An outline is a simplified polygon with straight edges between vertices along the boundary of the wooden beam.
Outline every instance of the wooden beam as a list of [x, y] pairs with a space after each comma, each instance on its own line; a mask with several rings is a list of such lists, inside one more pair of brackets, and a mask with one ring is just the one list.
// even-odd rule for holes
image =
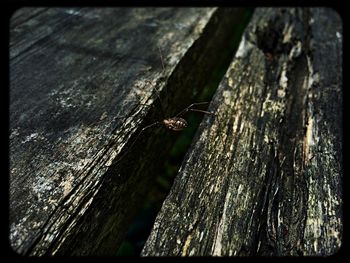
[[342, 23], [337, 13], [330, 9], [320, 8], [257, 8], [245, 33], [239, 48], [208, 109], [215, 112], [216, 116], [205, 116], [194, 140], [193, 147], [188, 153], [176, 178], [174, 184], [157, 217], [152, 231], [142, 251], [142, 256], [197, 256], [201, 255], [224, 256], [246, 256], [331, 255], [340, 249], [342, 242], [342, 139]]
[[[151, 187], [158, 169], [166, 158], [176, 136], [163, 129], [149, 129], [139, 134], [142, 129], [155, 121], [174, 114], [194, 102], [212, 76], [211, 72], [221, 63], [233, 32], [227, 33], [234, 21], [240, 21], [242, 13], [239, 9], [189, 8], [55, 8], [44, 9], [26, 8], [18, 11], [12, 16], [10, 33], [10, 244], [17, 253], [28, 255], [114, 255], [128, 228], [130, 222], [145, 194]], [[162, 54], [164, 70], [161, 62], [159, 48]]]

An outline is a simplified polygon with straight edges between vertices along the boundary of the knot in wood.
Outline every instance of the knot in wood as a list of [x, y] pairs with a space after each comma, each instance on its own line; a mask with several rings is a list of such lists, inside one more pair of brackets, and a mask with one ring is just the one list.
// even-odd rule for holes
[[172, 118], [164, 119], [163, 122], [166, 127], [171, 130], [177, 131], [181, 131], [185, 128], [187, 127], [187, 121], [182, 118], [178, 117], [174, 117]]

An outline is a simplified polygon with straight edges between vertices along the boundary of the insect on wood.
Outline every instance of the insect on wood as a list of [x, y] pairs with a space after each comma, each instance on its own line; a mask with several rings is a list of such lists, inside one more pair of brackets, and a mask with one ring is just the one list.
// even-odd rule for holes
[[[159, 125], [164, 125], [167, 129], [178, 132], [184, 130], [188, 125], [187, 121], [183, 118], [181, 116], [187, 112], [190, 111], [194, 112], [198, 112], [206, 114], [213, 114], [215, 113], [204, 110], [193, 108], [194, 107], [207, 104], [210, 102], [203, 102], [193, 103], [188, 106], [173, 117], [165, 117], [164, 110], [159, 93], [157, 89], [155, 89], [158, 98], [160, 103], [160, 106], [163, 117], [163, 119], [150, 124], [141, 129], [141, 130], [136, 137], [130, 146], [128, 151], [119, 159], [119, 161], [131, 150], [142, 133], [146, 130], [152, 127]], [[158, 49], [162, 66], [162, 70], [165, 71], [165, 69], [162, 55], [160, 47], [158, 45]], [[148, 80], [147, 82], [151, 84]]]

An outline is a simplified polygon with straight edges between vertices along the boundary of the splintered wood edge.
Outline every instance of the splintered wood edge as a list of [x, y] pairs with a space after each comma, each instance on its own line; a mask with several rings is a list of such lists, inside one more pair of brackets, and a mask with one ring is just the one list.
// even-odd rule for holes
[[[84, 215], [99, 192], [105, 174], [124, 146], [140, 124], [148, 109], [141, 105], [120, 125], [110, 135], [104, 147], [77, 163], [70, 164], [62, 160], [42, 168], [47, 170], [29, 180], [40, 180], [39, 184], [31, 181], [35, 187], [40, 187], [41, 198], [47, 196], [48, 205], [39, 206], [36, 202], [29, 203], [28, 214], [19, 221], [10, 225], [10, 242], [15, 251], [22, 253], [29, 251], [31, 255], [44, 255], [50, 247], [52, 255], [56, 252], [70, 234], [71, 230], [75, 228], [80, 218]], [[162, 77], [170, 75], [188, 49], [199, 37], [216, 8], [208, 9], [204, 12], [202, 11], [198, 21], [192, 14], [189, 18], [193, 26], [193, 33], [180, 43], [172, 43], [171, 49], [172, 55], [164, 54], [166, 62], [166, 70], [160, 74], [155, 74], [152, 80], [155, 85], [147, 87], [152, 90], [140, 90], [144, 104], [152, 104], [156, 96], [152, 91], [157, 88], [161, 91], [165, 87], [165, 82], [156, 82]], [[75, 153], [74, 149], [79, 148], [82, 141], [91, 141], [93, 134], [97, 132], [90, 127], [81, 126], [71, 137], [71, 143], [68, 147], [69, 156]], [[56, 200], [52, 193], [52, 188], [46, 187], [45, 179], [46, 175], [52, 179], [58, 177], [55, 171], [65, 171], [72, 175], [60, 183], [59, 187], [62, 192], [61, 198]], [[50, 212], [46, 221], [41, 221], [44, 217], [31, 218], [30, 215]], [[34, 133], [24, 140], [36, 141], [38, 135], [42, 139], [39, 134]], [[147, 84], [141, 79], [135, 81], [135, 88], [139, 86], [143, 87]], [[10, 139], [16, 138], [18, 131], [13, 129]], [[96, 140], [104, 139], [107, 134], [98, 134]], [[15, 173], [18, 169], [11, 163], [11, 173]], [[167, 41], [171, 34], [164, 37], [158, 41]], [[102, 120], [108, 116], [101, 116]], [[56, 10], [48, 10], [53, 13]], [[90, 153], [91, 148], [86, 151]]]

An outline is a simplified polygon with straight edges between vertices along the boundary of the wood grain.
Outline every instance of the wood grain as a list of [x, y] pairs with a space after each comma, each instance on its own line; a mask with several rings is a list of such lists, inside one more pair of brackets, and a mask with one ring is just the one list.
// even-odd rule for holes
[[[171, 116], [193, 102], [211, 78], [211, 73], [221, 62], [225, 53], [218, 52], [227, 48], [233, 32], [228, 32], [233, 22], [240, 20], [241, 14], [236, 9], [194, 8], [52, 8], [45, 9], [25, 8], [17, 11], [12, 17], [10, 33], [10, 244], [17, 253], [28, 255], [114, 255], [142, 198], [152, 184], [158, 168], [166, 158], [175, 136], [159, 128], [145, 131], [134, 144], [135, 139], [144, 126], [162, 118], [160, 101], [166, 114]], [[164, 69], [160, 60], [159, 47], [163, 55]]]
[[142, 256], [199, 256], [203, 255], [220, 256], [273, 256], [330, 255], [338, 251], [342, 244], [342, 139], [342, 25], [340, 17], [332, 9], [318, 8], [304, 9], [296, 8], [258, 8], [245, 32], [240, 46], [209, 107], [217, 115], [205, 117], [176, 178], [174, 184], [157, 217], [152, 231], [142, 251]]

